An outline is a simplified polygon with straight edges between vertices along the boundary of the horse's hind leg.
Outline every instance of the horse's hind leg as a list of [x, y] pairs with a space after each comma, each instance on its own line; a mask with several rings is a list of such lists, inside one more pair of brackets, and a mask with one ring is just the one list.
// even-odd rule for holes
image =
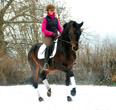
[[32, 60], [30, 61], [29, 61], [33, 75], [32, 74], [33, 78], [33, 81], [32, 79], [33, 83], [33, 87], [37, 90], [38, 96], [39, 101], [43, 101], [43, 99], [40, 95], [38, 88], [38, 75], [40, 70], [38, 69], [40, 69], [36, 63], [35, 64], [33, 60]]
[[47, 96], [49, 96], [50, 98], [51, 94], [51, 88], [46, 78], [46, 75], [50, 72], [45, 71], [42, 71], [41, 75], [40, 73], [40, 76], [42, 80], [42, 81], [46, 87], [47, 91]]

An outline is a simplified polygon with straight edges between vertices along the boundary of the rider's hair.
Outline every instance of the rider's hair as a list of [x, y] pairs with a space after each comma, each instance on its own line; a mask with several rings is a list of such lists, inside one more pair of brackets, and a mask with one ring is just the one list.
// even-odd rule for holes
[[55, 10], [55, 9], [54, 5], [50, 4], [49, 3], [46, 7], [46, 11], [49, 11], [49, 9]]

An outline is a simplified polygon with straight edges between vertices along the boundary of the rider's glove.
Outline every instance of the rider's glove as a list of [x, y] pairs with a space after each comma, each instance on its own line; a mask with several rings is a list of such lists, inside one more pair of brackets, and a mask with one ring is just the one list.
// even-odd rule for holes
[[56, 37], [56, 33], [52, 33], [52, 37]]

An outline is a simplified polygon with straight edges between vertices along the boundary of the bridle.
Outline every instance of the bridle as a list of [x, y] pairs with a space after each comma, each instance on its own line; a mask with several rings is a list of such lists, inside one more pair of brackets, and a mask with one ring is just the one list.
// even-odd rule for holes
[[[76, 41], [66, 41], [58, 37], [59, 40], [68, 44], [71, 44], [71, 46], [73, 42], [74, 43], [78, 44], [80, 42]], [[61, 36], [60, 34], [59, 36]], [[71, 40], [71, 39], [70, 38], [70, 40]]]
[[76, 41], [69, 41], [71, 42], [67, 41], [66, 41], [62, 39], [58, 38], [60, 41], [70, 44], [74, 43], [78, 44], [78, 42]]
[[74, 43], [78, 44], [78, 41], [66, 41], [58, 37], [59, 40], [66, 43], [70, 44]]

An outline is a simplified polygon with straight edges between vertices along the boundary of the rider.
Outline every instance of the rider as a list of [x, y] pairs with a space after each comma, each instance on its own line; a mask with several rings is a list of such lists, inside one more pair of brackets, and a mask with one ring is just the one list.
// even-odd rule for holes
[[41, 26], [42, 31], [44, 34], [44, 43], [46, 46], [47, 47], [45, 53], [45, 59], [44, 66], [44, 70], [48, 70], [49, 68], [49, 63], [48, 65], [49, 57], [49, 47], [53, 38], [57, 37], [58, 35], [57, 31], [60, 31], [58, 32], [62, 33], [62, 29], [59, 21], [55, 16], [55, 11], [54, 13], [55, 8], [54, 5], [50, 4], [49, 3], [46, 7], [47, 15], [44, 19], [43, 17], [42, 24], [42, 28]]

